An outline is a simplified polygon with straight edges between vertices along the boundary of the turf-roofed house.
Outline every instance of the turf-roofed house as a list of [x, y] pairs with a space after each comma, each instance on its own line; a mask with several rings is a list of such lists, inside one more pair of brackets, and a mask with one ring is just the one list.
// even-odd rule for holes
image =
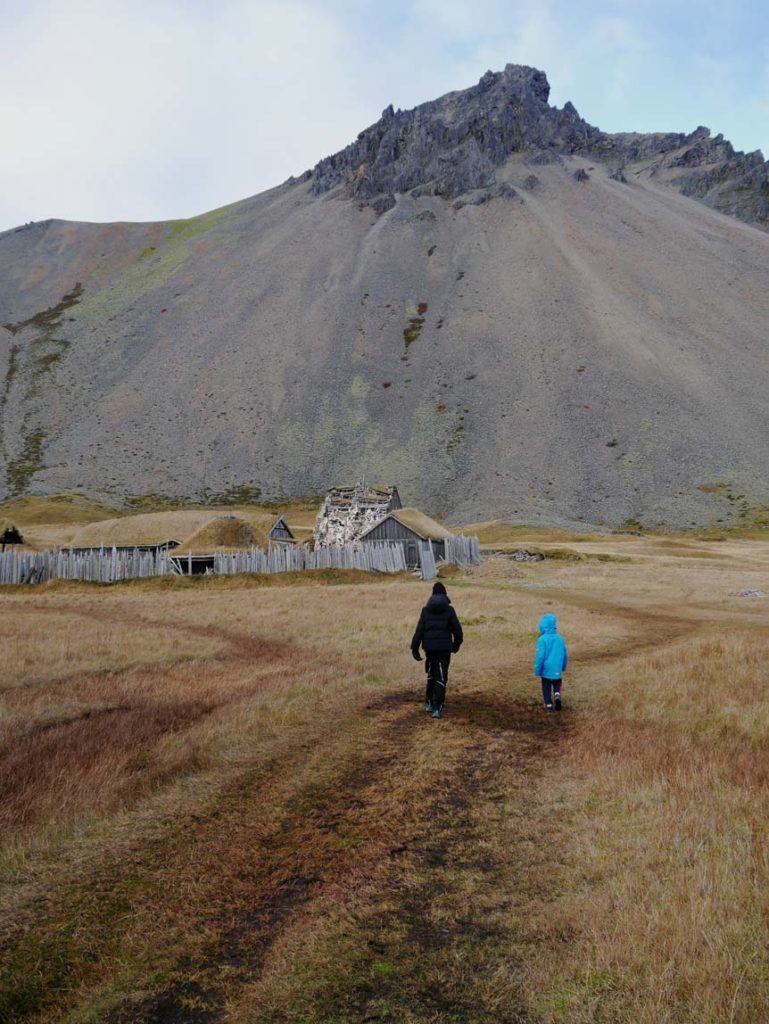
[[14, 523], [10, 520], [6, 518], [0, 517], [0, 550], [4, 551], [7, 546], [11, 546], [20, 545], [24, 543], [23, 537]]
[[177, 549], [173, 553], [180, 571], [197, 574], [214, 571], [216, 554], [237, 552], [257, 548], [267, 552], [271, 545], [290, 546], [298, 543], [294, 532], [282, 516], [270, 525], [270, 518], [257, 513], [249, 515], [220, 514], [211, 519]]
[[403, 545], [407, 565], [411, 568], [421, 565], [421, 549], [430, 543], [435, 559], [439, 560], [445, 558], [445, 541], [453, 535], [449, 530], [417, 508], [398, 508], [388, 512], [382, 520], [360, 535], [360, 542], [397, 542]]
[[268, 535], [270, 543], [281, 544], [288, 544], [292, 545], [298, 542], [296, 535], [283, 516], [280, 516], [271, 527]]

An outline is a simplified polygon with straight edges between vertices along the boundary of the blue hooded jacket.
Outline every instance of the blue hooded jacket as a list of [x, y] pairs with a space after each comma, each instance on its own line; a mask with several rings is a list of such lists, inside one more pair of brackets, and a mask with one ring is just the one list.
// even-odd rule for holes
[[566, 645], [562, 636], [557, 633], [557, 620], [555, 615], [548, 613], [543, 616], [539, 623], [540, 636], [537, 641], [536, 654], [534, 665], [534, 675], [548, 679], [560, 679], [567, 666], [568, 658]]

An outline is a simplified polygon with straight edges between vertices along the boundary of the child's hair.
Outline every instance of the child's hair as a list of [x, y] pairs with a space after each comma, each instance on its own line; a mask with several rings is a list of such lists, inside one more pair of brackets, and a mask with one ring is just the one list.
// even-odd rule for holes
[[447, 595], [446, 587], [442, 582], [438, 581], [439, 582], [434, 583], [432, 590], [433, 595], [439, 594], [443, 595]]

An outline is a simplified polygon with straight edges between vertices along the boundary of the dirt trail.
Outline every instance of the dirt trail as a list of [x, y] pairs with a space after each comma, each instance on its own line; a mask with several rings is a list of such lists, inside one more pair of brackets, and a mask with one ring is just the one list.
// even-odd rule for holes
[[[321, 925], [343, 906], [352, 906], [347, 924], [357, 963], [331, 993], [322, 985], [307, 996], [309, 1020], [401, 1020], [479, 1023], [492, 1017], [503, 1024], [524, 1021], [523, 1002], [498, 1007], [482, 982], [480, 966], [510, 970], [500, 959], [500, 928], [524, 936], [531, 908], [547, 898], [536, 877], [536, 851], [543, 842], [555, 848], [566, 842], [562, 824], [542, 820], [536, 805], [536, 788], [579, 722], [569, 711], [556, 718], [544, 716], [535, 699], [524, 703], [507, 693], [503, 679], [495, 674], [450, 693], [447, 717], [433, 722], [418, 707], [418, 692], [389, 691], [357, 712], [351, 723], [321, 722], [272, 762], [242, 773], [207, 812], [180, 814], [152, 840], [115, 848], [49, 896], [45, 909], [52, 923], [76, 912], [89, 945], [118, 961], [142, 929], [157, 933], [157, 946], [139, 976], [118, 973], [117, 990], [136, 993], [117, 1000], [103, 992], [112, 1009], [95, 1018], [113, 1024], [204, 1024], [294, 1021], [293, 1011], [271, 1006], [265, 987], [286, 974], [285, 949], [303, 950], [304, 937], [320, 930], [319, 946], [333, 941]], [[634, 651], [661, 647], [692, 627], [689, 620], [633, 611]], [[6, 920], [5, 943], [21, 952], [41, 910], [33, 904], [15, 921]], [[89, 1007], [104, 973], [98, 958], [80, 980]], [[268, 650], [259, 639], [239, 638], [231, 652], [237, 658]], [[66, 972], [51, 984], [46, 996], [68, 1001]], [[411, 964], [408, 985], [399, 970], [377, 975], [379, 962]], [[586, 665], [619, 656], [598, 648], [582, 659]], [[105, 915], [104, 905], [126, 890], [119, 915]], [[504, 877], [507, 896], [504, 906], [495, 901], [495, 879]], [[18, 1020], [60, 1020], [48, 1008]], [[51, 951], [44, 934], [35, 947], [42, 964]], [[466, 967], [438, 974], [434, 966], [447, 960]], [[523, 656], [507, 672], [530, 671]], [[211, 634], [207, 627], [184, 627], [185, 631]], [[268, 644], [270, 658], [287, 654]]]
[[[213, 659], [225, 657], [241, 659], [287, 658], [293, 649], [291, 644], [269, 638], [245, 635], [219, 626], [206, 626], [175, 621], [171, 619], [155, 619], [144, 616], [94, 606], [79, 607], [70, 605], [66, 610], [66, 615], [120, 627], [134, 627], [222, 641], [226, 646], [223, 654], [213, 655]], [[62, 608], [39, 606], [34, 607], [34, 616], [49, 614], [61, 617]], [[64, 676], [48, 684], [32, 683], [23, 683], [18, 686], [62, 685], [75, 676]]]
[[[456, 955], [470, 942], [487, 965], [495, 962], [497, 933], [484, 917], [482, 890], [509, 857], [518, 858], [518, 870], [528, 876], [518, 910], [524, 914], [529, 900], [547, 898], [529, 874], [531, 837], [522, 825], [532, 788], [577, 725], [573, 713], [547, 719], [535, 699], [525, 704], [486, 684], [452, 694], [446, 719], [438, 725], [418, 711], [413, 694], [388, 693], [367, 706], [369, 730], [365, 745], [352, 752], [339, 751], [344, 765], [325, 785], [313, 789], [310, 803], [298, 795], [299, 818], [296, 805], [264, 836], [254, 863], [248, 907], [235, 910], [230, 927], [199, 956], [192, 985], [186, 968], [177, 983], [139, 1003], [129, 1002], [106, 1018], [110, 1024], [239, 1021], [241, 1012], [261, 1021], [253, 1008], [272, 949], [309, 930], [328, 896], [342, 887], [351, 900], [351, 887], [368, 906], [363, 929], [377, 957], [388, 955], [388, 933], [396, 928], [400, 936], [393, 959], [407, 957], [414, 965]], [[401, 979], [379, 978], [376, 985], [352, 976], [334, 1005], [316, 1006], [317, 1019], [379, 1020], [378, 1007], [409, 1001], [399, 1009], [413, 1014], [415, 998], [424, 1015], [412, 1019], [471, 1021], [489, 1019], [477, 993], [462, 974], [459, 987], [447, 974], [442, 988], [436, 988], [427, 970], [423, 989], [399, 994]], [[478, 898], [446, 927], [434, 927], [432, 884], [447, 885], [444, 871], [461, 865], [461, 890], [474, 889]], [[648, 615], [638, 636], [622, 655], [671, 643], [691, 627], [687, 619]], [[487, 830], [503, 818], [518, 821], [519, 832], [508, 836], [504, 858], [489, 842]], [[495, 1009], [495, 1020], [522, 1022], [521, 1005]], [[204, 828], [196, 837], [203, 850], [217, 849], [216, 837]], [[621, 656], [617, 652], [599, 650], [589, 657], [588, 664]], [[232, 822], [217, 820], [213, 830], [232, 838]], [[247, 818], [252, 795], [244, 791], [239, 809]], [[179, 1016], [192, 997], [199, 1009]], [[328, 837], [344, 837], [342, 848]]]
[[[307, 784], [288, 797], [284, 814], [266, 822], [259, 812], [259, 803], [273, 804], [275, 780], [260, 779], [257, 786], [243, 785], [227, 811], [197, 822], [186, 840], [199, 902], [227, 922], [190, 962], [188, 955], [170, 971], [176, 980], [154, 995], [120, 1005], [103, 1019], [111, 1024], [240, 1021], [231, 1007], [258, 982], [273, 949], [291, 933], [301, 934], [331, 891], [346, 890], [348, 899], [371, 888], [386, 893], [386, 905], [370, 910], [373, 943], [396, 921], [407, 933], [408, 957], [417, 961], [447, 954], [457, 938], [491, 942], [494, 938], [469, 911], [455, 926], [437, 933], [430, 923], [430, 886], [415, 878], [407, 865], [426, 866], [431, 873], [461, 863], [468, 878], [480, 879], [495, 867], [473, 820], [485, 805], [497, 805], [507, 772], [537, 773], [544, 759], [553, 755], [571, 728], [568, 715], [557, 722], [545, 720], [538, 707], [478, 694], [458, 698], [451, 706], [451, 723], [436, 724], [418, 712], [412, 697], [389, 695], [368, 709], [373, 726], [362, 745], [340, 752], [341, 759], [321, 785]], [[370, 1020], [383, 996], [382, 983], [375, 990], [354, 980], [339, 1009]], [[422, 993], [422, 1001], [442, 1012], [463, 1012], [456, 1019], [469, 1020], [475, 996], [461, 995], [448, 985], [443, 993]], [[461, 741], [446, 749], [437, 732], [444, 724], [455, 730]], [[425, 751], [441, 755], [440, 763], [424, 763]], [[275, 768], [282, 778], [292, 767], [283, 762]], [[209, 887], [218, 865], [218, 885]], [[334, 1007], [322, 1008], [333, 1019]]]

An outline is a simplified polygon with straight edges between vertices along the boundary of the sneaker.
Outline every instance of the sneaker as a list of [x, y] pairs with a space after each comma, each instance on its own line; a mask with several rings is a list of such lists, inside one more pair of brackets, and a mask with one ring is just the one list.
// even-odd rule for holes
[[433, 709], [432, 704], [428, 702], [425, 705], [425, 706], [424, 710], [429, 713], [432, 713]]
[[561, 696], [559, 692], [554, 695], [554, 700], [555, 710], [560, 711], [562, 707]]
[[440, 718], [442, 714], [442, 709], [440, 708], [435, 708], [432, 712], [432, 717], [435, 718]]
[[554, 712], [554, 708], [552, 704], [547, 704], [546, 706], [546, 710], [549, 714]]

